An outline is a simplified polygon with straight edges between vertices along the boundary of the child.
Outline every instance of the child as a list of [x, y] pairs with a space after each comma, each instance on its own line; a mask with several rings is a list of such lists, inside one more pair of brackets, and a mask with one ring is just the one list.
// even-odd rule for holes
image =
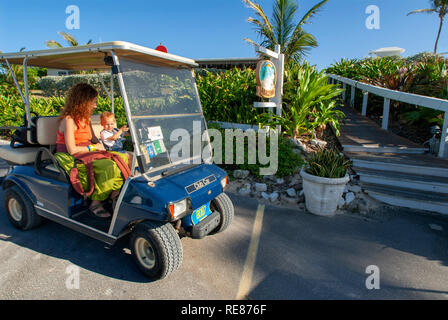
[[115, 117], [113, 113], [105, 111], [101, 115], [101, 125], [103, 126], [104, 130], [101, 131], [100, 136], [106, 150], [111, 151], [125, 152], [122, 141], [123, 140], [122, 135], [127, 133], [129, 135], [127, 132], [129, 130], [127, 126], [122, 126], [119, 130], [115, 128], [116, 124]]

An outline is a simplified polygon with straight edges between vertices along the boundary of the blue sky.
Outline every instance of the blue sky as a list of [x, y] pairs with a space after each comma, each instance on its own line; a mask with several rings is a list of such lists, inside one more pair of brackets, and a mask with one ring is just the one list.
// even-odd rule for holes
[[[85, 0], [30, 0], [22, 1], [0, 0], [0, 50], [4, 52], [14, 52], [25, 46], [27, 50], [45, 49], [45, 41], [51, 39], [66, 44], [56, 32], [61, 31], [72, 33], [82, 45], [92, 38], [93, 42], [123, 40], [154, 48], [161, 42], [167, 47], [170, 53], [193, 58], [255, 57], [254, 49], [242, 39], [246, 37], [259, 41], [252, 27], [246, 20], [248, 16], [254, 16], [253, 12], [243, 4], [241, 0], [129, 0], [125, 1]], [[407, 12], [417, 9], [430, 7], [428, 0], [330, 0], [323, 11], [304, 29], [316, 37], [320, 46], [312, 50], [307, 60], [311, 63], [323, 68], [342, 58], [361, 58], [367, 55], [369, 51], [381, 47], [398, 46], [406, 49], [405, 56], [433, 49], [439, 21], [437, 15], [418, 14], [406, 17]], [[377, 5], [380, 10], [380, 30], [368, 30], [364, 24], [368, 16], [365, 12], [368, 5]], [[80, 30], [66, 30], [66, 8], [70, 5], [77, 5], [80, 10]], [[319, 0], [298, 0], [299, 5], [298, 20]], [[447, 25], [442, 32], [439, 44], [439, 52], [448, 52]], [[266, 13], [271, 16], [273, 0], [259, 0]]]

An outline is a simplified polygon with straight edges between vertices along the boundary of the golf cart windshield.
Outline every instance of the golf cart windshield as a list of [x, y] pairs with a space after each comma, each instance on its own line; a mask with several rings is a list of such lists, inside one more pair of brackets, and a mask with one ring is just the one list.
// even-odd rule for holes
[[128, 116], [139, 156], [139, 165], [145, 173], [158, 172], [164, 169], [168, 170], [175, 166], [201, 163], [202, 153], [208, 142], [208, 138], [203, 134], [206, 129], [205, 121], [203, 116], [192, 70], [188, 68], [177, 68], [162, 66], [157, 66], [139, 63], [120, 57], [120, 65], [129, 108]]

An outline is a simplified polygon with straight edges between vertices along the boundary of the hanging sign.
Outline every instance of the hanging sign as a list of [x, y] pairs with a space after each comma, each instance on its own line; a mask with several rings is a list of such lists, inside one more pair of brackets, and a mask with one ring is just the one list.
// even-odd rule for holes
[[274, 63], [268, 60], [263, 60], [258, 62], [256, 71], [257, 83], [256, 95], [263, 98], [271, 98], [275, 97], [275, 89], [277, 78], [277, 72]]

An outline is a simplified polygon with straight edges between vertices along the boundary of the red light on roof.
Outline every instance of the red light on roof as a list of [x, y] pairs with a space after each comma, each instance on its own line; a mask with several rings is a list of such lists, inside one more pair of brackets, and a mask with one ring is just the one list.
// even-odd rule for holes
[[158, 46], [157, 46], [155, 50], [162, 51], [160, 52], [168, 53], [168, 51], [166, 47], [161, 44]]

